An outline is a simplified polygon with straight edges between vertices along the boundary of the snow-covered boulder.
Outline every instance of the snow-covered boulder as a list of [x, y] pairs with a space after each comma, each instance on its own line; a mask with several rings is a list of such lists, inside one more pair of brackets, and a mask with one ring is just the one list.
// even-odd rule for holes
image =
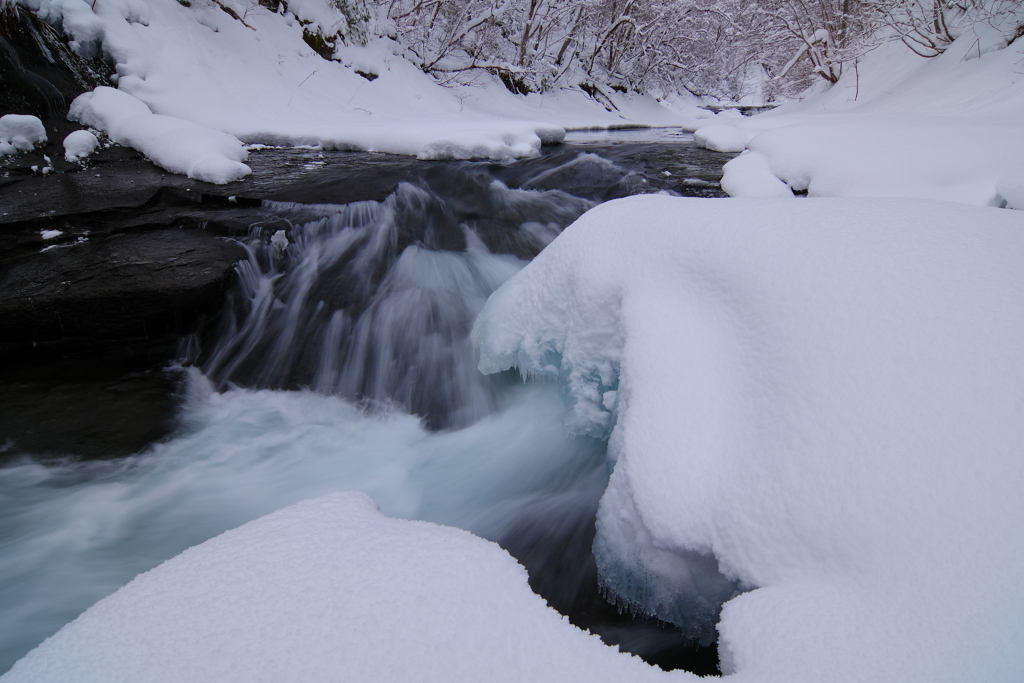
[[94, 153], [99, 146], [99, 142], [95, 134], [87, 130], [80, 130], [70, 133], [64, 140], [63, 145], [65, 152], [65, 159], [69, 162], [79, 162]]
[[755, 152], [746, 152], [724, 164], [721, 185], [723, 190], [732, 197], [745, 198], [770, 198], [775, 197], [784, 198], [793, 196], [792, 190], [773, 173], [768, 159], [762, 154]]
[[105, 131], [113, 142], [135, 148], [144, 154], [157, 165], [169, 171], [211, 183], [222, 184], [237, 180], [252, 172], [244, 163], [248, 154], [241, 142], [232, 135], [213, 130], [187, 120], [170, 116], [153, 114], [147, 105], [129, 94], [109, 87], [102, 86], [77, 98], [71, 103], [68, 119]]
[[666, 674], [632, 656], [621, 654], [571, 625], [529, 589], [526, 571], [499, 546], [455, 528], [383, 517], [370, 497], [346, 492], [303, 502], [244, 525], [193, 548], [142, 575], [92, 608], [19, 661], [3, 679], [4, 683], [88, 681], [210, 682], [357, 681], [646, 681]]
[[8, 155], [32, 150], [37, 145], [47, 142], [46, 130], [39, 118], [29, 115], [8, 114], [0, 117], [0, 155]]
[[578, 432], [607, 432], [614, 470], [599, 511], [595, 552], [604, 584], [628, 605], [684, 623], [712, 620], [723, 591], [714, 569], [749, 591], [726, 602], [718, 627], [724, 669], [743, 681], [1024, 681], [1024, 537], [1019, 528], [1024, 511], [1024, 218], [1019, 212], [949, 203], [886, 199], [713, 200], [644, 196], [609, 202], [586, 213], [491, 297], [473, 329], [485, 373], [516, 366], [525, 373], [559, 378], [569, 397], [568, 425]]
[[714, 124], [698, 128], [694, 134], [695, 144], [710, 150], [729, 153], [737, 153], [743, 151], [749, 141], [757, 132], [738, 128], [734, 126], [721, 124]]

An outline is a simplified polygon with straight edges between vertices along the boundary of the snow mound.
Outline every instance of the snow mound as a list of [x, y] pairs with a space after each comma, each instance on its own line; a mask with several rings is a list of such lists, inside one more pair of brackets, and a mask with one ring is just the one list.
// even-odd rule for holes
[[719, 124], [702, 126], [695, 131], [694, 138], [697, 145], [710, 150], [728, 153], [737, 153], [743, 151], [749, 141], [757, 132], [742, 130], [734, 126]]
[[724, 164], [721, 185], [723, 190], [732, 197], [755, 198], [792, 197], [792, 192], [788, 186], [776, 177], [772, 170], [768, 160], [764, 155], [754, 152], [746, 152]]
[[533, 262], [494, 293], [473, 327], [483, 372], [518, 366], [523, 373], [558, 377], [569, 394], [568, 426], [577, 432], [613, 429], [608, 445], [615, 468], [600, 507], [595, 551], [603, 581], [627, 605], [691, 624], [707, 623], [724, 594], [707, 560], [748, 591], [726, 602], [718, 627], [724, 669], [745, 681], [899, 680], [904, 681], [1023, 680], [1024, 540], [1018, 529], [1024, 514], [1024, 359], [1024, 217], [1019, 212], [954, 204], [892, 199], [708, 200], [647, 196], [609, 202], [590, 211], [553, 241]]
[[587, 681], [652, 680], [665, 674], [575, 628], [530, 591], [525, 570], [500, 547], [456, 528], [383, 517], [372, 500], [360, 493], [342, 493], [300, 503], [220, 535], [135, 578], [131, 583], [97, 604], [15, 664], [3, 681], [206, 681], [227, 682], [330, 681]]
[[237, 138], [176, 117], [153, 114], [144, 103], [128, 94], [112, 88], [101, 86], [76, 98], [72, 103], [68, 115], [69, 119], [107, 132], [113, 142], [135, 148], [166, 170], [210, 183], [223, 184], [237, 180], [252, 172], [243, 162], [247, 159], [247, 151]]
[[36, 116], [26, 115], [8, 114], [0, 117], [0, 155], [6, 155], [33, 150], [37, 144], [45, 143], [47, 139], [45, 129], [41, 121]]
[[69, 162], [79, 162], [96, 151], [99, 146], [99, 142], [96, 136], [92, 132], [85, 130], [79, 130], [71, 133], [66, 137], [63, 143], [65, 154], [65, 159]]

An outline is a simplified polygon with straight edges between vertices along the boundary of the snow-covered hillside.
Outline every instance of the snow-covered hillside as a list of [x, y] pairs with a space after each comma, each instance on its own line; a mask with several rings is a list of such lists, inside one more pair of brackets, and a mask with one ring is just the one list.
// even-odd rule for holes
[[365, 45], [336, 45], [332, 59], [325, 59], [302, 36], [345, 22], [339, 11], [326, 2], [292, 2], [278, 14], [246, 0], [177, 2], [172, 0], [19, 0], [48, 22], [60, 25], [73, 40], [72, 47], [83, 54], [105, 53], [115, 65], [118, 96], [105, 91], [86, 95], [72, 106], [72, 118], [109, 133], [114, 141], [138, 148], [163, 168], [213, 182], [227, 182], [245, 176], [243, 143], [309, 145], [416, 155], [425, 159], [468, 158], [513, 158], [535, 155], [542, 143], [561, 141], [565, 129], [613, 127], [627, 125], [678, 125], [698, 115], [694, 99], [678, 98], [675, 111], [647, 96], [615, 94], [613, 110], [577, 90], [514, 96], [495, 78], [481, 79], [475, 86], [444, 87], [405, 58], [405, 48], [388, 38], [375, 38]]

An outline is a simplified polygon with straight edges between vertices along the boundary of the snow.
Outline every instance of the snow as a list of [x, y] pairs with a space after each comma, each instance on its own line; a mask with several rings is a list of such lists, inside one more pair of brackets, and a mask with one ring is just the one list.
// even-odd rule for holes
[[722, 186], [732, 197], [761, 197], [773, 177], [813, 197], [906, 197], [950, 201], [978, 205], [1002, 206], [1006, 198], [998, 188], [1009, 188], [1024, 156], [1024, 79], [1020, 79], [1020, 66], [1024, 59], [1024, 42], [1019, 40], [1008, 46], [997, 40], [979, 51], [979, 38], [969, 31], [939, 57], [928, 60], [915, 56], [899, 44], [887, 44], [865, 56], [856, 69], [847, 69], [836, 86], [763, 114], [734, 121], [735, 134], [719, 130], [726, 122], [717, 119], [706, 129], [698, 129], [698, 142], [712, 149], [723, 147], [738, 151], [745, 136], [746, 148], [763, 156], [763, 163], [741, 158], [728, 164]]
[[248, 154], [241, 142], [233, 136], [206, 128], [176, 117], [153, 114], [145, 104], [132, 96], [109, 87], [98, 87], [94, 91], [81, 95], [72, 102], [69, 113], [69, 119], [106, 131], [112, 141], [135, 148], [166, 170], [210, 183], [223, 184], [239, 179], [251, 173], [249, 167], [243, 164]]
[[1006, 201], [1009, 208], [1024, 210], [1024, 168], [1019, 168], [1012, 172], [1007, 173], [1002, 176], [997, 184], [996, 189], [998, 195]]
[[30, 151], [38, 144], [45, 143], [47, 139], [45, 129], [41, 121], [36, 116], [26, 115], [8, 114], [0, 117], [0, 156]]
[[[612, 111], [579, 91], [558, 91], [520, 96], [511, 94], [494, 78], [482, 74], [476, 85], [444, 87], [407, 60], [404, 47], [387, 38], [374, 38], [365, 45], [337, 43], [332, 60], [324, 59], [302, 40], [303, 30], [324, 29], [328, 35], [347, 25], [338, 10], [319, 0], [287, 3], [288, 13], [275, 14], [249, 0], [195, 1], [185, 8], [175, 0], [107, 0], [95, 4], [82, 0], [17, 0], [73, 36], [72, 45], [84, 54], [105, 53], [115, 64], [117, 89], [145, 104], [151, 114], [171, 118], [136, 124], [130, 136], [122, 131], [116, 141], [138, 147], [157, 164], [177, 173], [188, 173], [198, 159], [198, 151], [216, 130], [249, 144], [308, 145], [414, 155], [426, 159], [469, 158], [507, 159], [537, 155], [542, 143], [559, 141], [568, 129], [681, 124], [695, 117], [697, 99], [674, 97], [671, 108], [659, 105], [652, 97], [611, 93]], [[217, 146], [215, 169], [201, 165], [197, 174], [215, 183], [240, 177], [240, 160]], [[123, 128], [107, 109], [90, 117], [92, 126], [111, 133], [108, 127]], [[173, 120], [181, 129], [177, 142], [194, 151], [175, 154], [167, 133]], [[357, 70], [378, 75], [372, 82], [357, 74]], [[112, 101], [109, 95], [102, 95], [93, 106]], [[217, 5], [231, 8], [240, 18], [235, 19]], [[154, 135], [163, 141], [147, 143]]]
[[[372, 500], [361, 493], [337, 493], [288, 507], [196, 546], [146, 573], [96, 605], [24, 658], [3, 679], [6, 683], [60, 681], [204, 681], [231, 682], [416, 680], [421, 681], [581, 681], [652, 680], [665, 674], [631, 656], [620, 654], [572, 626], [529, 589], [526, 571], [500, 547], [456, 528], [383, 517]], [[681, 674], [675, 680], [697, 680]]]
[[706, 626], [715, 603], [729, 596], [714, 566], [746, 592], [726, 602], [718, 628], [723, 665], [736, 681], [896, 680], [903, 681], [1022, 680], [1024, 664], [1018, 645], [1024, 640], [1024, 539], [1017, 528], [1024, 515], [1024, 391], [1024, 274], [1024, 216], [1014, 211], [907, 199], [708, 200], [647, 196], [614, 201], [591, 210], [559, 236], [533, 262], [494, 293], [473, 328], [483, 372], [515, 367], [527, 374], [556, 378], [567, 392], [567, 425], [577, 433], [607, 433], [614, 470], [599, 511], [595, 551], [604, 584], [627, 606]]
[[81, 162], [87, 157], [96, 151], [99, 146], [99, 142], [95, 134], [87, 130], [79, 130], [71, 133], [66, 137], [63, 143], [65, 154], [65, 159], [69, 162]]
[[792, 190], [773, 173], [768, 159], [760, 153], [746, 151], [725, 164], [723, 177], [721, 183], [723, 191], [733, 197], [760, 198], [778, 197], [783, 198], [793, 196]]
[[694, 136], [696, 144], [711, 150], [722, 152], [742, 152], [749, 141], [756, 133], [742, 130], [734, 126], [720, 124], [716, 123], [698, 128], [695, 132]]

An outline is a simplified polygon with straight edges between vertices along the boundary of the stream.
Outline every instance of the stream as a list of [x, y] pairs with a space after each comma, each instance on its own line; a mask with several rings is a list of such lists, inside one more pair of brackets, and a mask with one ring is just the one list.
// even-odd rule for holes
[[[0, 672], [102, 597], [184, 549], [285, 506], [334, 491], [361, 490], [372, 496], [387, 515], [458, 526], [502, 545], [528, 569], [532, 588], [575, 624], [661, 667], [717, 674], [717, 649], [666, 623], [617, 611], [599, 592], [592, 548], [596, 508], [610, 475], [603, 440], [566, 435], [558, 386], [523, 379], [514, 371], [487, 377], [479, 374], [468, 334], [487, 297], [591, 206], [616, 198], [652, 191], [715, 197], [726, 156], [694, 147], [690, 136], [669, 130], [574, 133], [536, 158], [514, 162], [425, 162], [382, 155], [302, 149], [253, 150], [254, 178], [229, 189], [259, 208], [261, 218], [236, 238], [246, 250], [215, 327], [180, 339], [176, 362], [155, 368], [130, 368], [108, 414], [124, 415], [125, 430], [131, 430], [133, 410], [165, 411], [170, 432], [125, 457], [85, 451], [81, 437], [62, 436], [41, 446], [11, 426], [0, 445]], [[58, 376], [41, 389], [37, 379], [0, 380], [0, 429], [24, 420], [73, 419], [79, 405], [108, 400]]]

